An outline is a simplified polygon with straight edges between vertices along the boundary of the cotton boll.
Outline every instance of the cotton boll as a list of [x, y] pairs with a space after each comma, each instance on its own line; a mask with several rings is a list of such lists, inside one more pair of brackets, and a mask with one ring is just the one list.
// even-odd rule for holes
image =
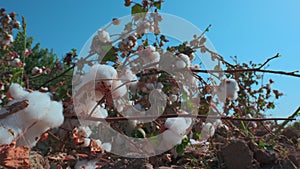
[[90, 70], [92, 70], [96, 68], [97, 69], [95, 70], [97, 71], [95, 81], [96, 79], [96, 85], [98, 82], [102, 82], [104, 83], [106, 87], [108, 87], [112, 86], [113, 81], [116, 81], [113, 79], [117, 79], [117, 72], [112, 66], [102, 64], [98, 64], [93, 66], [94, 67], [96, 67]]
[[163, 142], [168, 144], [168, 146], [172, 147], [181, 143], [183, 137], [178, 135], [178, 134], [170, 130], [167, 130], [163, 132]]
[[216, 128], [223, 125], [222, 121], [220, 119], [216, 119], [214, 123], [213, 124], [214, 127]]
[[224, 82], [226, 82], [226, 87], [227, 97], [232, 100], [236, 100], [238, 96], [237, 94], [237, 90], [238, 92], [239, 90], [238, 84], [235, 79], [228, 79]]
[[143, 63], [148, 64], [156, 62], [159, 62], [160, 58], [160, 56], [159, 52], [156, 51], [155, 47], [151, 46], [148, 46], [144, 49], [142, 49], [138, 51], [138, 55], [142, 58], [143, 62]]
[[214, 126], [210, 123], [205, 123], [205, 124], [202, 129], [201, 134], [203, 139], [206, 139], [213, 136], [215, 132], [215, 130]]
[[187, 55], [180, 53], [178, 56], [181, 60], [185, 62], [187, 67], [189, 67], [191, 63], [190, 59]]
[[12, 97], [17, 100], [17, 99], [21, 99], [28, 95], [30, 93], [26, 91], [18, 84], [14, 83], [13, 85], [12, 83], [9, 89], [9, 92]]
[[[123, 72], [125, 73], [122, 73], [119, 79], [129, 87], [134, 86], [136, 86], [138, 82], [137, 76], [134, 74], [133, 73], [131, 70], [127, 69]], [[130, 81], [132, 82], [129, 82]]]
[[175, 63], [175, 67], [178, 69], [182, 69], [186, 67], [186, 63], [182, 60], [177, 60]]
[[36, 66], [32, 69], [31, 73], [32, 71], [32, 74], [40, 74], [44, 71], [42, 69]]
[[123, 98], [118, 98], [113, 100], [114, 104], [114, 108], [119, 112], [123, 112], [123, 111], [127, 104], [127, 101]]
[[169, 96], [169, 100], [172, 102], [173, 102], [177, 101], [178, 97], [179, 96], [173, 94]]
[[92, 117], [99, 118], [105, 118], [109, 115], [108, 114], [107, 110], [98, 105], [95, 111], [96, 112], [92, 114]]
[[5, 127], [1, 126], [0, 127], [0, 146], [4, 144], [10, 144], [18, 135], [19, 133], [20, 135], [19, 131], [13, 129], [8, 126]]
[[169, 129], [173, 131], [174, 133], [178, 133], [177, 134], [182, 136], [186, 134], [186, 131], [189, 126], [186, 122], [185, 118], [177, 117], [179, 118], [168, 118], [166, 121], [164, 126]]
[[61, 102], [52, 101], [51, 104], [51, 110], [44, 116], [40, 119], [43, 121], [47, 124], [48, 127], [53, 128], [58, 127], [63, 124], [64, 119], [63, 112], [63, 107]]
[[20, 111], [20, 113], [17, 113], [18, 119], [22, 121], [20, 122], [25, 126], [31, 125], [34, 122], [39, 120], [49, 112], [51, 108], [50, 97], [48, 94], [39, 92], [38, 91], [34, 91], [26, 96], [24, 99], [26, 99], [30, 102], [29, 103], [28, 107]]
[[111, 143], [107, 142], [105, 144], [104, 142], [101, 146], [102, 149], [108, 152], [112, 152], [111, 151], [112, 146]]
[[[100, 118], [105, 118], [109, 115], [108, 114], [107, 110], [103, 108], [99, 105], [97, 107], [91, 115], [91, 117]], [[81, 121], [81, 124], [84, 125], [98, 126], [101, 122], [100, 120], [98, 121]]]
[[29, 127], [23, 136], [18, 140], [17, 141], [17, 146], [27, 146], [31, 148], [34, 147], [39, 140], [41, 135], [45, 132], [50, 129], [43, 121], [37, 121], [34, 125], [30, 126], [27, 127]]
[[201, 145], [201, 142], [197, 140], [193, 139], [190, 139], [190, 143], [195, 146], [196, 145]]
[[124, 96], [127, 92], [126, 84], [125, 86], [121, 81], [117, 80], [115, 81], [113, 81], [112, 86], [112, 97], [115, 98], [119, 98]]
[[110, 36], [108, 32], [104, 30], [100, 29], [99, 28], [97, 36], [100, 41], [104, 43], [106, 43], [110, 42]]
[[11, 65], [17, 67], [21, 67], [22, 63], [23, 64], [21, 60], [18, 58], [16, 58], [11, 61]]
[[28, 100], [28, 104], [30, 104], [24, 109], [19, 111], [13, 115], [6, 118], [6, 120], [11, 122], [19, 128], [23, 130], [34, 123], [42, 119], [42, 117], [46, 115], [49, 111], [51, 109], [50, 102], [50, 97], [48, 94], [39, 92], [37, 91], [33, 91], [35, 92], [30, 93], [23, 98], [24, 100]]
[[83, 138], [83, 142], [81, 145], [80, 143], [80, 147], [89, 147], [91, 142], [91, 139], [89, 138]]
[[92, 133], [91, 129], [87, 126], [79, 126], [77, 129], [78, 133], [78, 137], [86, 137], [84, 138], [90, 137], [90, 136]]
[[230, 100], [236, 100], [238, 96], [238, 93], [237, 93], [239, 90], [238, 83], [234, 80], [236, 79], [225, 79], [220, 85], [217, 91], [217, 95], [219, 99], [223, 102], [225, 102], [227, 97]]
[[76, 166], [75, 164], [75, 169], [94, 169], [98, 167], [99, 167], [101, 166], [97, 165], [98, 160], [93, 160], [89, 161], [85, 160], [80, 160], [82, 161], [77, 161]]
[[151, 63], [158, 62], [159, 62], [160, 58], [160, 56], [159, 52], [155, 51], [150, 54], [148, 59], [149, 59]]

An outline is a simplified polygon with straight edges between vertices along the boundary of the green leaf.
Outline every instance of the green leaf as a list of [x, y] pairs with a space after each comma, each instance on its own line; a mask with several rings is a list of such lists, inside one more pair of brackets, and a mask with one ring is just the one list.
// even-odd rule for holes
[[265, 145], [265, 149], [268, 150], [274, 150], [274, 147], [271, 145]]
[[156, 8], [160, 10], [161, 8], [161, 3], [163, 2], [159, 1], [154, 2], [153, 4]]
[[136, 4], [132, 7], [131, 14], [134, 15], [140, 13], [145, 13], [146, 11], [147, 10], [143, 8], [142, 5], [138, 4]]
[[104, 51], [108, 51], [107, 52], [101, 61], [102, 62], [108, 62], [106, 61], [116, 62], [118, 58], [117, 51], [118, 50], [114, 47], [110, 47], [110, 45], [108, 50], [108, 46], [102, 46], [102, 48]]
[[259, 147], [261, 147], [261, 148], [265, 147], [265, 143], [261, 140], [259, 142]]

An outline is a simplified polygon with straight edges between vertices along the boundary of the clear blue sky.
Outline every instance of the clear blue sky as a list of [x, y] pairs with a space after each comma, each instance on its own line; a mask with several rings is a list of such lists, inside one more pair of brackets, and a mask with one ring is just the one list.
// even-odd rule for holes
[[[274, 55], [278, 52], [282, 54], [282, 58], [276, 60], [272, 62], [270, 68], [276, 70], [281, 70], [292, 71], [300, 69], [300, 58], [299, 54], [300, 44], [300, 0], [256, 0], [248, 1], [230, 0], [226, 1], [214, 0], [205, 1], [195, 0], [184, 1], [174, 0], [166, 0], [162, 7], [162, 12], [173, 14], [186, 19], [194, 24], [198, 27], [204, 29], [207, 25], [212, 24], [213, 26], [211, 30], [207, 35], [214, 45], [218, 52], [227, 58], [234, 55], [238, 56], [240, 62], [247, 61], [262, 62], [267, 58]], [[57, 54], [62, 55], [67, 52], [72, 48], [81, 49], [87, 39], [98, 29], [110, 21], [115, 17], [121, 17], [130, 14], [130, 9], [123, 6], [124, 0], [108, 0], [104, 1], [94, 0], [85, 1], [73, 0], [28, 0], [24, 1], [16, 0], [1, 0], [0, 7], [4, 7], [9, 11], [14, 11], [21, 15], [25, 16], [28, 27], [28, 34], [34, 37], [36, 42], [41, 42], [42, 47], [53, 48]], [[300, 104], [300, 79], [276, 75], [271, 77], [275, 80], [274, 88], [284, 91], [285, 95], [280, 100], [276, 102], [277, 109], [273, 112], [274, 116], [286, 116], [292, 113]]]

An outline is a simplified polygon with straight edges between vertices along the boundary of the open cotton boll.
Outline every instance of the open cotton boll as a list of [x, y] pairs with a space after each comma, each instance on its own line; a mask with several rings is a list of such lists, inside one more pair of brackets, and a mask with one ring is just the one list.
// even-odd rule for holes
[[87, 126], [79, 126], [77, 129], [77, 133], [78, 137], [86, 137], [84, 138], [90, 137], [90, 136], [92, 133], [91, 129]]
[[[125, 84], [129, 87], [133, 85], [137, 85], [138, 81], [138, 78], [137, 77], [131, 70], [127, 69], [122, 73], [121, 74], [119, 78], [123, 83], [127, 83]], [[130, 81], [132, 82], [129, 82]]]
[[227, 97], [232, 100], [236, 100], [238, 96], [237, 93], [239, 91], [239, 87], [238, 84], [235, 79], [226, 79], [225, 84], [226, 82], [226, 87]]
[[[45, 115], [40, 118], [41, 119], [36, 120], [34, 125], [30, 124], [26, 127], [26, 131], [24, 135], [17, 141], [17, 145], [27, 146], [32, 147], [34, 147], [40, 138], [41, 135], [48, 130], [52, 128], [58, 127], [62, 124], [64, 120], [62, 102], [50, 101], [49, 107], [44, 109], [45, 113]], [[44, 94], [46, 93], [41, 93]]]
[[31, 125], [34, 121], [38, 121], [39, 120], [44, 116], [52, 109], [51, 104], [50, 96], [46, 93], [42, 93], [38, 91], [34, 91], [26, 96], [27, 97], [23, 98], [29, 101], [29, 104], [27, 108], [23, 109], [24, 112], [22, 113], [18, 113], [18, 118], [20, 118], [24, 124], [29, 125]]
[[182, 69], [186, 67], [186, 63], [182, 60], [177, 60], [175, 63], [175, 67], [179, 69]]
[[220, 119], [216, 119], [213, 123], [214, 127], [216, 127], [216, 128], [223, 125], [222, 121]]
[[9, 144], [21, 133], [20, 130], [15, 129], [8, 127], [10, 126], [2, 127], [4, 126], [0, 126], [0, 146], [4, 144]]
[[181, 52], [178, 56], [180, 60], [184, 61], [187, 67], [189, 67], [191, 63], [190, 58], [186, 55], [182, 53]]
[[204, 139], [208, 139], [208, 138], [213, 136], [215, 132], [215, 128], [212, 124], [208, 122], [207, 124], [206, 122], [202, 129], [201, 134], [202, 138]]
[[52, 101], [51, 104], [51, 110], [44, 116], [41, 119], [48, 127], [53, 128], [58, 127], [62, 124], [64, 120], [63, 111], [63, 107], [61, 102]]
[[[183, 138], [183, 136], [180, 136], [176, 133], [170, 130], [167, 130], [163, 132], [163, 140], [162, 142], [166, 144], [167, 144], [168, 147], [174, 147], [176, 145], [180, 144]], [[165, 144], [164, 146], [166, 146]]]
[[84, 143], [80, 144], [80, 147], [89, 147], [91, 143], [91, 139], [89, 138], [83, 138], [83, 142]]
[[34, 125], [30, 126], [27, 127], [29, 127], [22, 137], [21, 138], [17, 140], [17, 146], [27, 146], [31, 148], [34, 147], [39, 140], [41, 135], [45, 132], [51, 128], [49, 126], [42, 121], [37, 121]]
[[138, 54], [142, 59], [145, 64], [151, 64], [149, 63], [159, 62], [160, 58], [160, 56], [159, 52], [156, 51], [155, 47], [151, 46], [148, 46], [144, 49], [142, 49], [138, 51]]
[[107, 142], [105, 144], [104, 142], [101, 146], [102, 149], [108, 152], [110, 152], [112, 147], [111, 143]]
[[18, 84], [15, 83], [13, 84], [9, 87], [9, 92], [12, 97], [17, 100], [20, 99], [21, 99], [28, 95], [30, 93], [26, 91]]
[[112, 66], [101, 64], [97, 64], [93, 66], [95, 68], [91, 69], [93, 68], [90, 69], [93, 70], [96, 68], [96, 72], [97, 70], [95, 81], [96, 79], [96, 84], [99, 81], [103, 82], [107, 87], [111, 86], [113, 82], [114, 79], [117, 79], [117, 71]]
[[115, 98], [119, 98], [124, 96], [127, 92], [127, 90], [126, 85], [119, 80], [115, 80], [114, 82], [113, 80], [112, 87], [112, 97]]
[[96, 169], [98, 167], [102, 167], [98, 165], [97, 164], [98, 160], [97, 159], [95, 160], [91, 160], [89, 161], [85, 160], [77, 161], [76, 166], [75, 164], [75, 169]]
[[40, 120], [44, 116], [48, 113], [51, 108], [50, 101], [50, 96], [46, 93], [42, 93], [37, 91], [33, 91], [35, 92], [30, 93], [23, 98], [24, 100], [28, 100], [28, 104], [30, 105], [24, 109], [19, 111], [13, 115], [6, 118], [7, 121], [10, 121], [19, 128], [23, 130], [27, 128], [27, 127]]
[[110, 36], [108, 32], [102, 29], [99, 29], [97, 35], [98, 38], [101, 42], [106, 43], [110, 42]]
[[166, 121], [164, 126], [169, 129], [181, 136], [184, 136], [186, 133], [186, 131], [189, 126], [186, 122], [185, 118], [178, 117], [176, 118], [168, 118]]
[[230, 100], [236, 100], [238, 96], [238, 93], [237, 93], [239, 90], [238, 84], [235, 79], [225, 79], [220, 85], [218, 88], [217, 93], [218, 98], [223, 102], [225, 102], [227, 97]]

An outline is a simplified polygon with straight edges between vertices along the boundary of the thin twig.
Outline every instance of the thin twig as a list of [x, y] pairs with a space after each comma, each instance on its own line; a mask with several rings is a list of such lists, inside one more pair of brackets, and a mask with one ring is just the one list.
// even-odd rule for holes
[[41, 85], [40, 84], [39, 88], [43, 87], [54, 80], [55, 80], [65, 75], [66, 73], [75, 68], [75, 65], [74, 65], [70, 67], [66, 70], [60, 74], [55, 77], [51, 79], [50, 79]]
[[155, 119], [159, 119], [174, 118], [179, 117], [192, 118], [205, 119], [209, 117], [211, 119], [218, 119], [236, 121], [272, 121], [283, 120], [290, 121], [297, 120], [294, 118], [241, 118], [230, 116], [210, 116], [204, 115], [184, 114], [165, 114], [158, 117], [156, 116], [140, 116], [120, 117], [113, 117], [103, 118], [87, 117], [72, 115], [65, 115], [66, 118], [71, 118], [88, 120], [93, 121], [101, 121], [112, 122], [117, 121], [136, 120]]
[[26, 108], [29, 104], [28, 105], [28, 100], [24, 100], [19, 102], [18, 102], [8, 106], [6, 106], [0, 110], [1, 114], [0, 112], [0, 119], [2, 119], [6, 118], [6, 117], [11, 115], [17, 112]]
[[[290, 121], [286, 120], [284, 122], [279, 125], [275, 132], [275, 134], [278, 134], [289, 122]], [[299, 114], [300, 110], [300, 105], [295, 112], [290, 116], [287, 118], [294, 118]]]
[[280, 57], [280, 55], [278, 52], [276, 55], [270, 58], [269, 58], [259, 67], [256, 69], [260, 69], [264, 67], [267, 63], [276, 58]]
[[[287, 76], [300, 77], [300, 74], [294, 74], [299, 71], [288, 72], [276, 70], [265, 70], [256, 68], [252, 68], [250, 69], [243, 69], [225, 70], [205, 70], [191, 69], [192, 72], [201, 73], [230, 73], [247, 72], [258, 72], [274, 74], [285, 75]], [[155, 74], [164, 73], [164, 71], [155, 71], [153, 68], [153, 71], [149, 72], [138, 73], [137, 76], [144, 76], [151, 75]]]
[[274, 70], [265, 70], [254, 68], [251, 69], [243, 69], [227, 70], [194, 70], [192, 69], [191, 71], [199, 73], [229, 73], [246, 72], [259, 72], [266, 73], [277, 74], [291, 76], [296, 77], [300, 77], [300, 74], [296, 74], [294, 73], [298, 71], [290, 72], [289, 72]]

